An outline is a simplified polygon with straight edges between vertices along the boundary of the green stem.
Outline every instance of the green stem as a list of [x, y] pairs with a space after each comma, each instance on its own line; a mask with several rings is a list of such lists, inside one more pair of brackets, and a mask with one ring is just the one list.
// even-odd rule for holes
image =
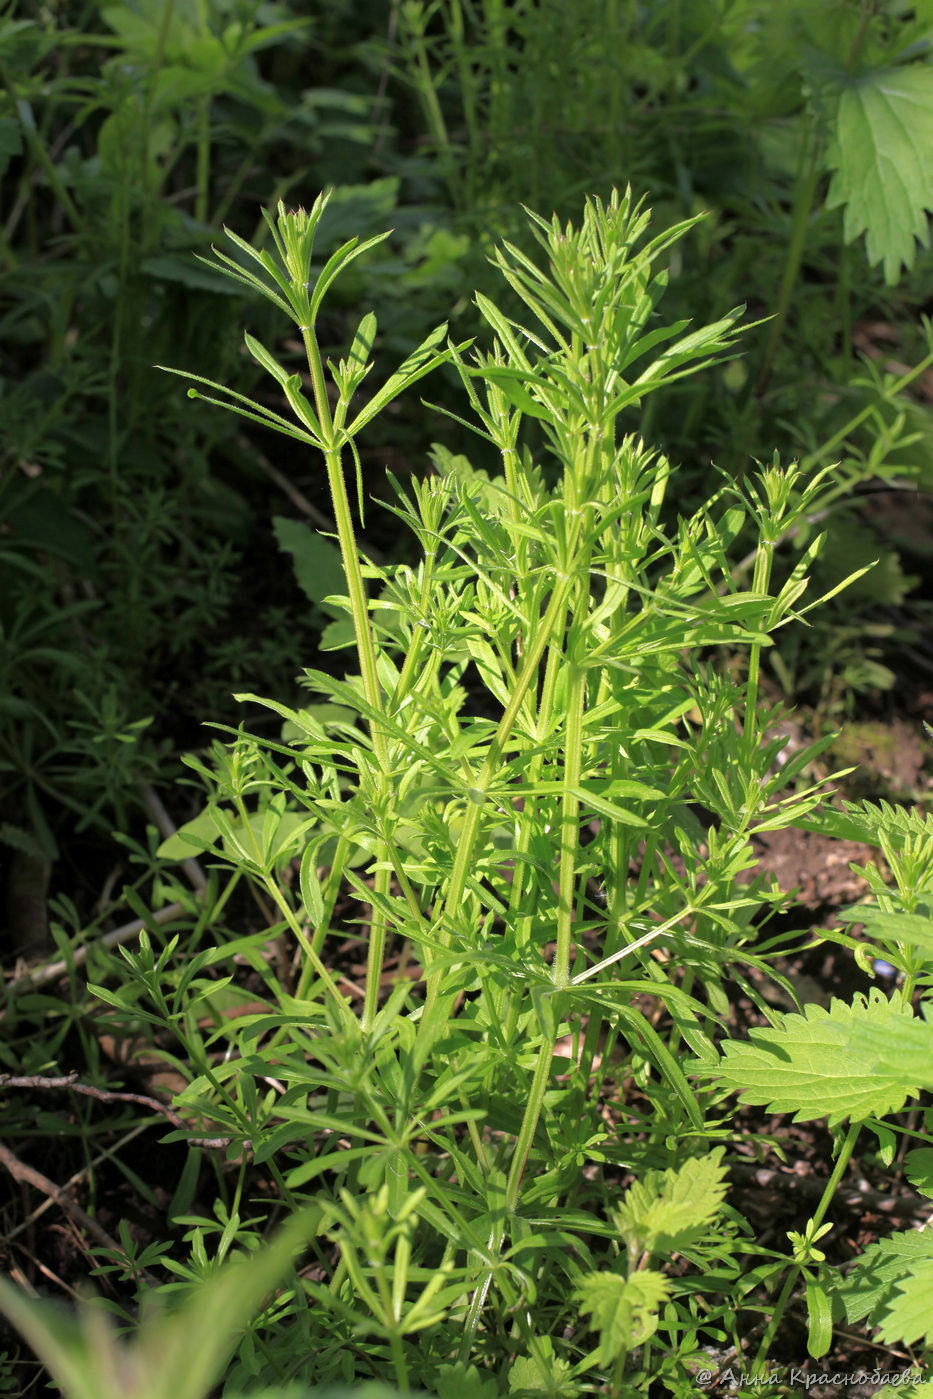
[[[32, 157], [42, 169], [52, 191], [62, 208], [74, 231], [80, 233], [83, 227], [83, 219], [61, 179], [55, 166], [42, 140], [31, 121], [31, 112], [29, 121], [21, 119], [20, 124]], [[20, 112], [20, 104], [10, 75], [5, 64], [0, 61], [0, 78], [9, 96], [14, 112]]]
[[[803, 1265], [794, 1263], [791, 1268], [761, 1343], [750, 1378], [754, 1381], [766, 1373], [768, 1353], [781, 1321], [793, 1290], [803, 1269]], [[860, 1129], [861, 1123], [852, 1123], [849, 1128], [841, 1148], [833, 1171], [826, 1184], [819, 1204], [812, 1218], [814, 1231], [819, 1228], [832, 1201], [839, 1183], [851, 1158]]]
[[808, 225], [821, 175], [820, 162], [820, 139], [818, 131], [813, 139], [809, 157], [803, 160], [796, 184], [792, 214], [791, 237], [788, 247], [777, 309], [771, 324], [755, 391], [759, 396], [763, 395], [770, 378], [776, 353], [783, 334], [803, 255], [808, 229]]
[[516, 1209], [522, 1179], [543, 1105], [551, 1070], [556, 1039], [556, 1035], [548, 1035], [542, 1039], [535, 1071], [511, 1163], [506, 1190], [506, 1205], [508, 1212]]
[[[750, 647], [749, 666], [744, 704], [743, 729], [743, 746], [746, 769], [750, 768], [759, 733], [757, 701], [760, 676], [760, 661], [762, 646], [760, 642], [753, 642]], [[752, 590], [758, 596], [767, 597], [773, 558], [773, 540], [766, 538], [760, 540], [756, 556]]]
[[202, 224], [207, 223], [209, 209], [211, 149], [210, 112], [210, 96], [205, 96], [199, 105], [197, 119], [197, 151], [195, 219]]
[[854, 70], [859, 58], [869, 24], [878, 11], [878, 0], [871, 0], [867, 4], [863, 2], [863, 8], [858, 27], [846, 60], [846, 71], [851, 74]]
[[[368, 604], [343, 471], [341, 449], [333, 445], [325, 451], [326, 467], [343, 566], [347, 584], [364, 695], [376, 717], [385, 711], [379, 680], [375, 644], [369, 615]], [[374, 900], [372, 904], [367, 954], [367, 968], [362, 1023], [364, 1034], [370, 1029], [377, 1013], [387, 928], [386, 914], [379, 901], [388, 897], [391, 885], [388, 847], [384, 840], [379, 840], [375, 852]], [[314, 326], [306, 326], [302, 331], [313, 387], [317, 413], [327, 441], [334, 442], [334, 429]], [[377, 718], [370, 720], [370, 731], [378, 772], [377, 781], [382, 792], [388, 779], [389, 754], [385, 733]]]
[[262, 879], [263, 885], [282, 913], [303, 952], [314, 968], [323, 984], [338, 1006], [349, 1012], [349, 1002], [340, 992], [327, 969], [313, 948], [293, 910], [275, 880], [268, 874], [263, 874]]
[[390, 1338], [390, 1344], [397, 1385], [401, 1393], [406, 1394], [410, 1393], [410, 1387], [407, 1366], [404, 1355], [404, 1350], [401, 1337], [397, 1332], [393, 1331]]
[[[530, 688], [537, 680], [540, 662], [552, 636], [560, 623], [561, 630], [573, 583], [572, 577], [563, 576], [554, 590], [533, 642], [528, 651], [509, 703], [501, 719], [475, 783], [475, 799], [468, 802], [443, 911], [439, 921], [438, 938], [442, 945], [449, 946], [448, 925], [458, 914], [472, 866], [481, 823], [485, 795], [500, 766], [505, 746]], [[439, 995], [439, 973], [428, 973], [427, 992], [422, 1024], [426, 1023]]]
[[[878, 404], [876, 400], [863, 409], [823, 444], [823, 446], [803, 459], [800, 466], [808, 471], [831, 452], [876, 411]], [[933, 365], [933, 353], [929, 353], [914, 369], [907, 372], [888, 389], [883, 391], [880, 401], [891, 402], [907, 387]], [[844, 493], [845, 487], [837, 489], [835, 495]]]
[[586, 686], [585, 672], [576, 665], [568, 667], [566, 678], [567, 682], [564, 769], [564, 788], [561, 818], [561, 846], [558, 893], [557, 943], [553, 967], [554, 985], [565, 989], [570, 979], [570, 955], [574, 898], [576, 861], [579, 843], [579, 800], [575, 793], [581, 782], [583, 735], [583, 722]]

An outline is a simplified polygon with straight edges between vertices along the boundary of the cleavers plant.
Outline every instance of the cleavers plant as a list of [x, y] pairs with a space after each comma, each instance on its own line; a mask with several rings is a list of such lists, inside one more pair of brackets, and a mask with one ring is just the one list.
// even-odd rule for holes
[[[819, 507], [823, 480], [774, 463], [740, 485], [727, 482], [696, 512], [666, 530], [660, 511], [674, 475], [669, 462], [620, 428], [620, 417], [654, 391], [731, 353], [740, 311], [695, 331], [658, 316], [667, 273], [654, 265], [696, 220], [648, 239], [648, 212], [619, 193], [588, 201], [579, 227], [530, 216], [545, 266], [505, 242], [495, 264], [528, 313], [525, 325], [478, 296], [493, 348], [468, 354], [438, 327], [362, 407], [356, 405], [378, 329], [373, 313], [363, 316], [345, 360], [323, 363], [315, 326], [334, 279], [379, 238], [345, 243], [311, 279], [312, 244], [327, 199], [269, 218], [275, 253], [231, 236], [239, 257], [218, 253], [214, 266], [267, 297], [299, 326], [307, 362], [299, 373], [247, 334], [247, 348], [282, 388], [292, 419], [199, 376], [190, 392], [257, 420], [324, 455], [347, 594], [327, 601], [348, 614], [357, 667], [343, 677], [306, 670], [312, 702], [301, 710], [261, 700], [285, 721], [280, 742], [240, 734], [200, 769], [212, 798], [184, 839], [260, 887], [300, 949], [295, 975], [244, 938], [235, 945], [264, 983], [267, 1008], [200, 1034], [184, 1004], [216, 994], [202, 974], [223, 959], [223, 947], [201, 954], [179, 982], [166, 955], [126, 953], [127, 985], [98, 993], [172, 1029], [195, 1076], [175, 1105], [270, 1171], [286, 1207], [317, 1210], [317, 1236], [338, 1243], [340, 1263], [315, 1244], [326, 1281], [303, 1279], [301, 1294], [319, 1305], [293, 1309], [290, 1376], [323, 1381], [391, 1376], [401, 1388], [449, 1386], [475, 1364], [519, 1392], [574, 1393], [602, 1382], [614, 1396], [643, 1389], [659, 1373], [672, 1392], [686, 1392], [703, 1346], [737, 1334], [727, 1293], [753, 1243], [746, 1223], [722, 1205], [730, 1122], [709, 1112], [721, 1091], [691, 1086], [679, 1057], [711, 1066], [729, 979], [762, 1004], [746, 968], [769, 969], [763, 923], [787, 896], [748, 874], [755, 833], [805, 820], [823, 793], [800, 785], [813, 748], [777, 765], [783, 742], [758, 694], [759, 657], [775, 630], [798, 617], [817, 538], [772, 594], [772, 556]], [[377, 567], [359, 552], [346, 480], [360, 431], [404, 389], [446, 360], [461, 378], [476, 430], [502, 461], [496, 481], [437, 445], [430, 475], [395, 488], [394, 510], [420, 548], [415, 562]], [[324, 950], [328, 939], [359, 921], [366, 946], [365, 986], [355, 987]], [[759, 536], [751, 587], [738, 590], [729, 548], [748, 521]], [[238, 1362], [266, 1382], [284, 1370], [268, 1364], [269, 1333]], [[548, 448], [540, 460], [520, 444], [523, 418], [539, 419]], [[742, 675], [714, 670], [714, 647], [748, 653]], [[204, 1237], [217, 1223], [196, 1222], [192, 1282], [207, 1266]], [[420, 979], [388, 972], [389, 953], [421, 968]], [[694, 1268], [718, 1265], [706, 1289]], [[675, 1252], [691, 1267], [664, 1271]]]

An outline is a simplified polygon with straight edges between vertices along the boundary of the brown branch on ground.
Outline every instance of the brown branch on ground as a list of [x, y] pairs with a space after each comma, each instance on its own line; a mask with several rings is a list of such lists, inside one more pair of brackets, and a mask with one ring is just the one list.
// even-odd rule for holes
[[[0, 1143], [0, 1162], [18, 1183], [29, 1185], [57, 1202], [73, 1223], [79, 1225], [102, 1245], [118, 1255], [123, 1252], [119, 1244], [64, 1190], [36, 1169], [19, 1160], [6, 1146]], [[157, 1286], [157, 1280], [145, 1270], [140, 1270], [140, 1276], [149, 1286]]]
[[[18, 1076], [2, 1073], [0, 1077], [0, 1087], [11, 1087], [47, 1090], [67, 1089], [104, 1102], [129, 1102], [148, 1107], [164, 1116], [177, 1128], [187, 1131], [191, 1128], [172, 1108], [156, 1099], [143, 1095], [101, 1089], [78, 1082], [76, 1073], [55, 1077], [45, 1077], [40, 1075]], [[192, 1137], [187, 1140], [188, 1145], [210, 1148], [227, 1148], [234, 1139], [228, 1137], [204, 1138]]]

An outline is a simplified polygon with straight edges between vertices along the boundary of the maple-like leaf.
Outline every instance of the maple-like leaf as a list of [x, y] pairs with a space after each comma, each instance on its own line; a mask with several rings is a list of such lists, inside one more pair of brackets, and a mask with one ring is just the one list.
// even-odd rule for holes
[[[917, 1094], [919, 1087], [903, 1064], [890, 1060], [881, 1047], [903, 1027], [907, 1031], [917, 1028], [909, 1007], [902, 1006], [898, 992], [889, 1001], [874, 987], [868, 999], [856, 995], [851, 1006], [834, 999], [829, 1012], [816, 1004], [807, 1004], [803, 1015], [783, 1014], [777, 1027], [750, 1030], [750, 1042], [726, 1042], [719, 1066], [703, 1065], [699, 1072], [714, 1075], [750, 1103], [767, 1105], [770, 1112], [793, 1112], [795, 1122], [826, 1118], [831, 1128], [848, 1119], [856, 1122], [902, 1110], [908, 1097]], [[928, 1035], [930, 1027], [923, 1025], [919, 1033]]]
[[579, 1389], [570, 1378], [571, 1367], [566, 1360], [553, 1354], [552, 1342], [549, 1337], [541, 1337], [539, 1343], [539, 1350], [545, 1356], [544, 1367], [536, 1356], [520, 1357], [515, 1360], [509, 1372], [509, 1394], [515, 1399], [574, 1399]]
[[660, 1306], [668, 1299], [670, 1283], [661, 1273], [643, 1269], [626, 1278], [613, 1273], [591, 1273], [582, 1279], [574, 1294], [582, 1314], [592, 1315], [592, 1328], [600, 1332], [600, 1342], [597, 1352], [597, 1364], [609, 1366], [622, 1351], [644, 1343], [656, 1330]]
[[869, 263], [883, 262], [886, 282], [896, 284], [901, 267], [912, 268], [918, 242], [926, 246], [929, 233], [927, 211], [933, 211], [933, 67], [921, 63], [903, 67], [873, 69], [850, 80], [840, 94], [836, 115], [835, 141], [828, 160], [834, 171], [826, 207], [844, 206], [844, 239], [850, 243], [864, 231]]

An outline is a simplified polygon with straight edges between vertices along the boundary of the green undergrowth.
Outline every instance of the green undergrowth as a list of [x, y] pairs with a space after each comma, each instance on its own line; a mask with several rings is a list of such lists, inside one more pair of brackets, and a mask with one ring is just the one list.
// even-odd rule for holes
[[[260, 249], [235, 235], [211, 263], [290, 318], [306, 359], [299, 374], [250, 333], [246, 349], [277, 387], [271, 402], [188, 372], [189, 394], [263, 423], [318, 459], [330, 492], [340, 573], [324, 545], [287, 536], [300, 568], [326, 570], [333, 668], [304, 670], [305, 704], [247, 695], [277, 718], [274, 737], [239, 728], [190, 763], [202, 791], [203, 813], [141, 862], [158, 873], [136, 948], [83, 946], [90, 992], [122, 1033], [138, 1032], [182, 1080], [171, 1098], [188, 1158], [166, 1213], [174, 1238], [99, 1250], [101, 1277], [124, 1287], [74, 1320], [55, 1320], [4, 1288], [0, 1300], [69, 1395], [203, 1396], [219, 1375], [229, 1396], [291, 1384], [296, 1393], [372, 1381], [439, 1396], [695, 1394], [698, 1373], [729, 1354], [750, 1383], [767, 1377], [790, 1313], [804, 1309], [813, 1361], [830, 1355], [835, 1326], [865, 1324], [921, 1368], [933, 1344], [925, 1304], [933, 1258], [922, 1231], [893, 1233], [848, 1267], [826, 1241], [834, 1194], [858, 1149], [893, 1171], [899, 1135], [911, 1146], [902, 1168], [912, 1190], [933, 1196], [929, 1114], [904, 1109], [929, 1086], [932, 836], [927, 818], [886, 807], [828, 809], [806, 773], [831, 736], [779, 763], [782, 713], [761, 699], [762, 655], [823, 600], [804, 600], [824, 536], [801, 533], [835, 488], [832, 466], [808, 473], [778, 460], [722, 483], [697, 509], [681, 509], [677, 474], [665, 456], [618, 424], [626, 408], [736, 351], [740, 309], [700, 326], [665, 317], [666, 266], [694, 221], [652, 234], [647, 211], [628, 194], [588, 199], [578, 224], [530, 216], [537, 257], [506, 241], [494, 261], [522, 316], [479, 293], [483, 347], [453, 342], [442, 324], [367, 396], [377, 316], [364, 313], [341, 359], [322, 355], [317, 328], [335, 281], [382, 240], [349, 238], [312, 273], [315, 240], [328, 200], [266, 216], [270, 242]], [[902, 979], [898, 990], [778, 1014], [759, 992], [795, 940], [773, 922], [791, 898], [753, 870], [755, 835], [793, 826], [875, 843], [893, 877], [864, 868], [872, 903], [852, 911], [866, 935], [829, 934], [867, 968], [882, 957]], [[438, 444], [429, 475], [393, 487], [388, 505], [415, 543], [410, 564], [375, 563], [358, 542], [360, 435], [397, 397], [446, 362], [463, 387], [458, 417], [499, 459], [495, 477]], [[734, 1096], [829, 1127], [835, 1162], [813, 1214], [771, 1247], [729, 1199], [729, 1169], [772, 1144], [736, 1119]], [[264, 917], [259, 932], [232, 931], [229, 901], [249, 889]], [[198, 852], [207, 888], [186, 894], [171, 868]], [[751, 1035], [736, 1032], [731, 1008], [740, 994], [755, 1008]], [[47, 1071], [47, 1048], [25, 1051], [27, 1072]], [[193, 1337], [202, 1348], [197, 1369], [177, 1372]], [[107, 1311], [136, 1338], [120, 1351]], [[750, 578], [738, 566], [749, 535], [755, 541]], [[153, 915], [175, 898], [183, 907], [160, 927]], [[213, 1190], [213, 1208], [198, 1207], [202, 1172]], [[136, 1302], [167, 1309], [137, 1325]], [[290, 1217], [270, 1251], [263, 1240], [280, 1217]], [[70, 968], [76, 999], [86, 973]], [[522, 442], [530, 419], [540, 448]]]

